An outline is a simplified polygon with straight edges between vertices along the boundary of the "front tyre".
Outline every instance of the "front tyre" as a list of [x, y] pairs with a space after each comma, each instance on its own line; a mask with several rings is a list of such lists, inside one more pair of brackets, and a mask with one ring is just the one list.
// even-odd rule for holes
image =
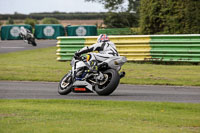
[[100, 85], [96, 85], [95, 88], [96, 93], [99, 95], [106, 96], [111, 94], [117, 87], [119, 83], [120, 79], [120, 77], [117, 71], [113, 69], [109, 69], [103, 72], [104, 77], [104, 81], [100, 82]]
[[73, 85], [72, 87], [73, 83], [72, 85], [72, 79], [71, 72], [69, 72], [69, 73], [65, 75], [59, 83], [58, 89], [58, 93], [61, 95], [66, 95], [71, 92]]

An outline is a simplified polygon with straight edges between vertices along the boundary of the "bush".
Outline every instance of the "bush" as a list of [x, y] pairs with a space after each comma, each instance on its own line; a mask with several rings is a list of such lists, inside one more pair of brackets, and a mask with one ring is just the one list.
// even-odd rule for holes
[[24, 23], [27, 24], [32, 25], [30, 26], [35, 27], [35, 24], [38, 24], [38, 21], [34, 19], [28, 18], [26, 18]]
[[14, 24], [14, 20], [12, 18], [8, 18], [8, 21], [5, 23], [9, 25], [10, 24]]
[[141, 0], [140, 7], [140, 26], [142, 34], [191, 34], [195, 34], [200, 33], [200, 23], [199, 25], [200, 19], [200, 11], [199, 9], [200, 5], [200, 1], [198, 0], [183, 0], [185, 1], [179, 0], [174, 1], [170, 0], [161, 0], [157, 1], [153, 0]]
[[138, 25], [138, 19], [135, 13], [121, 12], [120, 13], [108, 12], [105, 19], [104, 20], [105, 25], [109, 28], [117, 28], [132, 27], [137, 27]]
[[59, 24], [59, 21], [55, 18], [46, 18], [42, 19], [42, 24]]

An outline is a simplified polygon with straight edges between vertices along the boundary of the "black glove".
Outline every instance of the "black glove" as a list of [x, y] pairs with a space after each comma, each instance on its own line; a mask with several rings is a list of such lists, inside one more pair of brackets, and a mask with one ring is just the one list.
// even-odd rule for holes
[[74, 57], [79, 57], [81, 55], [78, 50], [77, 53], [76, 51], [74, 55], [76, 56]]

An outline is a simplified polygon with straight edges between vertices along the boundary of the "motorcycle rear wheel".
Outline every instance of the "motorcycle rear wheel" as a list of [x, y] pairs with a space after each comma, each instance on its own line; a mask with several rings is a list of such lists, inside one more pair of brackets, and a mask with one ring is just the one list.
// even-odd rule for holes
[[37, 46], [36, 42], [34, 42], [36, 41], [32, 42], [32, 46]]
[[72, 85], [72, 79], [71, 72], [68, 73], [63, 77], [59, 83], [58, 89], [58, 93], [61, 95], [66, 95], [70, 93], [72, 89], [73, 85], [72, 87], [73, 83]]
[[[95, 87], [95, 90], [98, 95], [106, 96], [111, 94], [117, 87], [119, 83], [120, 79], [120, 77], [117, 71], [112, 69], [109, 69], [103, 72], [103, 73], [106, 78], [105, 77], [105, 81], [102, 82], [104, 83], [100, 85], [96, 85]], [[108, 76], [105, 76], [106, 75]]]
[[35, 43], [35, 38], [32, 38], [31, 41], [32, 46], [37, 46], [36, 41]]

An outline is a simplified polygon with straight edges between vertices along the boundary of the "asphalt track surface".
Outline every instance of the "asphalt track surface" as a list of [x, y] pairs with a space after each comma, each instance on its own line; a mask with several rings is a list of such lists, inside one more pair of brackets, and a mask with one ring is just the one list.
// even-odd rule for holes
[[0, 53], [5, 53], [14, 52], [28, 50], [40, 48], [44, 48], [52, 46], [56, 46], [56, 44], [57, 40], [36, 40], [37, 46], [35, 47], [30, 44], [26, 43], [22, 40], [6, 40], [4, 41], [0, 40]]
[[0, 99], [71, 99], [92, 100], [103, 100], [124, 101], [146, 101], [167, 102], [196, 103], [200, 103], [200, 87], [192, 87], [170, 86], [164, 86], [142, 85], [128, 85], [120, 84], [116, 90], [109, 96], [99, 96], [95, 93], [71, 93], [67, 95], [59, 95], [57, 92], [58, 83], [56, 82], [32, 82], [26, 81], [28, 82], [22, 81], [0, 81]]
[[[67, 99], [102, 100], [107, 100], [130, 101], [141, 101], [174, 102], [196, 103], [200, 103], [200, 87], [191, 87], [169, 86], [157, 86], [135, 85], [126, 85], [120, 84], [116, 90], [112, 95], [108, 96], [99, 96], [95, 93], [83, 94], [70, 93], [69, 95], [61, 96], [57, 92], [58, 83], [44, 82], [34, 82], [4, 81], [0, 81], [0, 99]], [[40, 48], [44, 48], [52, 46], [56, 46], [56, 40], [36, 40], [37, 46], [38, 47], [34, 47], [26, 43], [22, 40], [11, 40], [7, 41], [0, 41], [0, 54], [5, 53], [20, 51]]]

